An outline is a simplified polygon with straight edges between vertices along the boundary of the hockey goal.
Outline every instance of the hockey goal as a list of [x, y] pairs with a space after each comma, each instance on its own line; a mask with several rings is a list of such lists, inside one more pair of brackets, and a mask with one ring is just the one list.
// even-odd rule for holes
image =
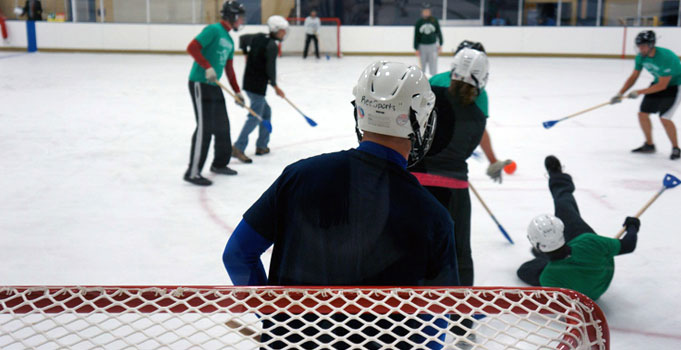
[[[342, 57], [340, 41], [341, 29], [341, 23], [339, 18], [326, 17], [324, 18], [320, 17], [321, 25], [317, 35], [318, 39], [320, 56]], [[305, 30], [303, 25], [305, 18], [291, 17], [287, 18], [290, 24], [286, 39], [280, 45], [280, 54], [298, 54], [302, 55], [304, 49], [306, 37]], [[314, 43], [311, 42], [308, 51], [308, 57], [314, 58]]]
[[88, 349], [92, 348], [107, 349], [301, 349], [316, 348], [361, 349], [609, 349], [609, 334], [606, 319], [597, 305], [584, 295], [565, 289], [531, 288], [459, 288], [287, 287], [49, 287], [0, 287], [0, 349]]

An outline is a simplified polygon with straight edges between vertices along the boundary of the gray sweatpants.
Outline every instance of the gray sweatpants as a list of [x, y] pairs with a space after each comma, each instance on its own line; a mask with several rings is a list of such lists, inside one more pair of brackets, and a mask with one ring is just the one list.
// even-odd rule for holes
[[437, 74], [438, 45], [435, 43], [433, 44], [419, 44], [420, 65], [423, 72], [425, 73], [429, 65], [430, 68], [430, 76]]

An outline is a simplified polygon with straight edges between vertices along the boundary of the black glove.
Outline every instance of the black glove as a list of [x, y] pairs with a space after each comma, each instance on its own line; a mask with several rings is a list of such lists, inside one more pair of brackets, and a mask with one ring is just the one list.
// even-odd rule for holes
[[627, 217], [623, 225], [627, 230], [630, 234], [631, 232], [630, 227], [634, 226], [633, 227], [633, 228], [636, 232], [639, 230], [640, 226], [640, 221], [638, 218], [634, 217]]

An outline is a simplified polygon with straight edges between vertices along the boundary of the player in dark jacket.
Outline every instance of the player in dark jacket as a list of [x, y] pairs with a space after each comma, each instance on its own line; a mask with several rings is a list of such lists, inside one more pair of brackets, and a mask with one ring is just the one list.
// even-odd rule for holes
[[[288, 30], [288, 23], [283, 17], [274, 15], [268, 19], [269, 35], [263, 33], [254, 35], [247, 40], [248, 53], [243, 81], [243, 87], [249, 98], [252, 110], [265, 120], [271, 120], [271, 109], [265, 98], [268, 83], [272, 86], [279, 97], [285, 97], [284, 93], [277, 84], [276, 75], [276, 60], [278, 53], [277, 41], [283, 40]], [[249, 114], [237, 140], [233, 146], [232, 156], [245, 163], [251, 163], [252, 159], [246, 156], [244, 152], [247, 146], [249, 134], [261, 123], [256, 117]], [[264, 125], [260, 125], [258, 137], [256, 141], [256, 155], [263, 155], [270, 152], [268, 147], [270, 132]]]
[[[452, 221], [445, 209], [430, 195], [406, 169], [408, 161], [416, 161], [426, 152], [435, 116], [431, 114], [435, 98], [424, 74], [417, 67], [391, 62], [374, 62], [363, 72], [354, 90], [358, 131], [362, 141], [358, 148], [309, 158], [289, 165], [274, 183], [246, 213], [227, 243], [222, 259], [234, 285], [253, 285], [448, 286], [458, 285]], [[274, 244], [268, 277], [259, 256]], [[431, 321], [439, 330], [422, 331], [435, 339], [443, 339], [446, 326], [436, 321]], [[404, 348], [399, 346], [370, 342], [369, 348]], [[335, 341], [352, 344], [353, 340], [338, 333]], [[280, 336], [296, 331], [278, 327], [273, 333]], [[416, 333], [408, 338], [418, 344], [426, 341]], [[334, 347], [338, 346], [320, 336], [316, 341]], [[421, 330], [423, 324], [413, 326]], [[264, 322], [265, 329], [272, 325]]]
[[432, 87], [436, 97], [436, 110], [438, 114], [438, 122], [432, 146], [423, 161], [411, 169], [412, 173], [417, 176], [421, 184], [427, 188], [449, 212], [455, 224], [455, 236], [459, 273], [462, 285], [473, 286], [473, 265], [470, 244], [470, 223], [471, 207], [468, 189], [468, 167], [466, 161], [480, 142], [486, 123], [486, 117], [474, 101], [486, 84], [488, 72], [488, 58], [483, 52], [467, 48], [462, 50], [455, 56], [451, 76], [452, 82], [450, 87]]
[[627, 217], [623, 225], [626, 229], [626, 235], [620, 239], [599, 236], [582, 218], [573, 195], [575, 188], [570, 175], [563, 173], [560, 161], [554, 155], [545, 158], [545, 166], [549, 175], [549, 186], [554, 201], [555, 215], [540, 215], [534, 218], [528, 228], [528, 238], [532, 245], [536, 258], [523, 264], [517, 272], [520, 279], [533, 286], [556, 287], [572, 289], [582, 293], [594, 300], [598, 299], [607, 289], [614, 275], [614, 256], [633, 252], [636, 246], [640, 222], [637, 218]]

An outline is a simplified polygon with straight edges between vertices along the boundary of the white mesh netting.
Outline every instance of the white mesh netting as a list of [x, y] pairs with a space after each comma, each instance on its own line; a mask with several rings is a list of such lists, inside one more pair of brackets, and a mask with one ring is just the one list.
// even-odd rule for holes
[[[340, 20], [337, 18], [320, 18], [321, 26], [317, 34], [320, 55], [324, 58], [327, 54], [331, 57], [341, 57], [340, 40]], [[287, 18], [290, 24], [285, 40], [281, 42], [281, 52], [284, 54], [298, 54], [302, 55], [304, 49], [306, 37], [304, 24], [304, 18]], [[308, 51], [308, 59], [314, 59], [314, 45], [311, 41]]]
[[608, 349], [608, 332], [607, 323], [599, 307], [585, 296], [569, 290], [519, 288], [346, 288], [324, 287], [317, 288], [173, 287], [0, 287], [0, 349], [93, 349], [313, 349], [546, 349]]

